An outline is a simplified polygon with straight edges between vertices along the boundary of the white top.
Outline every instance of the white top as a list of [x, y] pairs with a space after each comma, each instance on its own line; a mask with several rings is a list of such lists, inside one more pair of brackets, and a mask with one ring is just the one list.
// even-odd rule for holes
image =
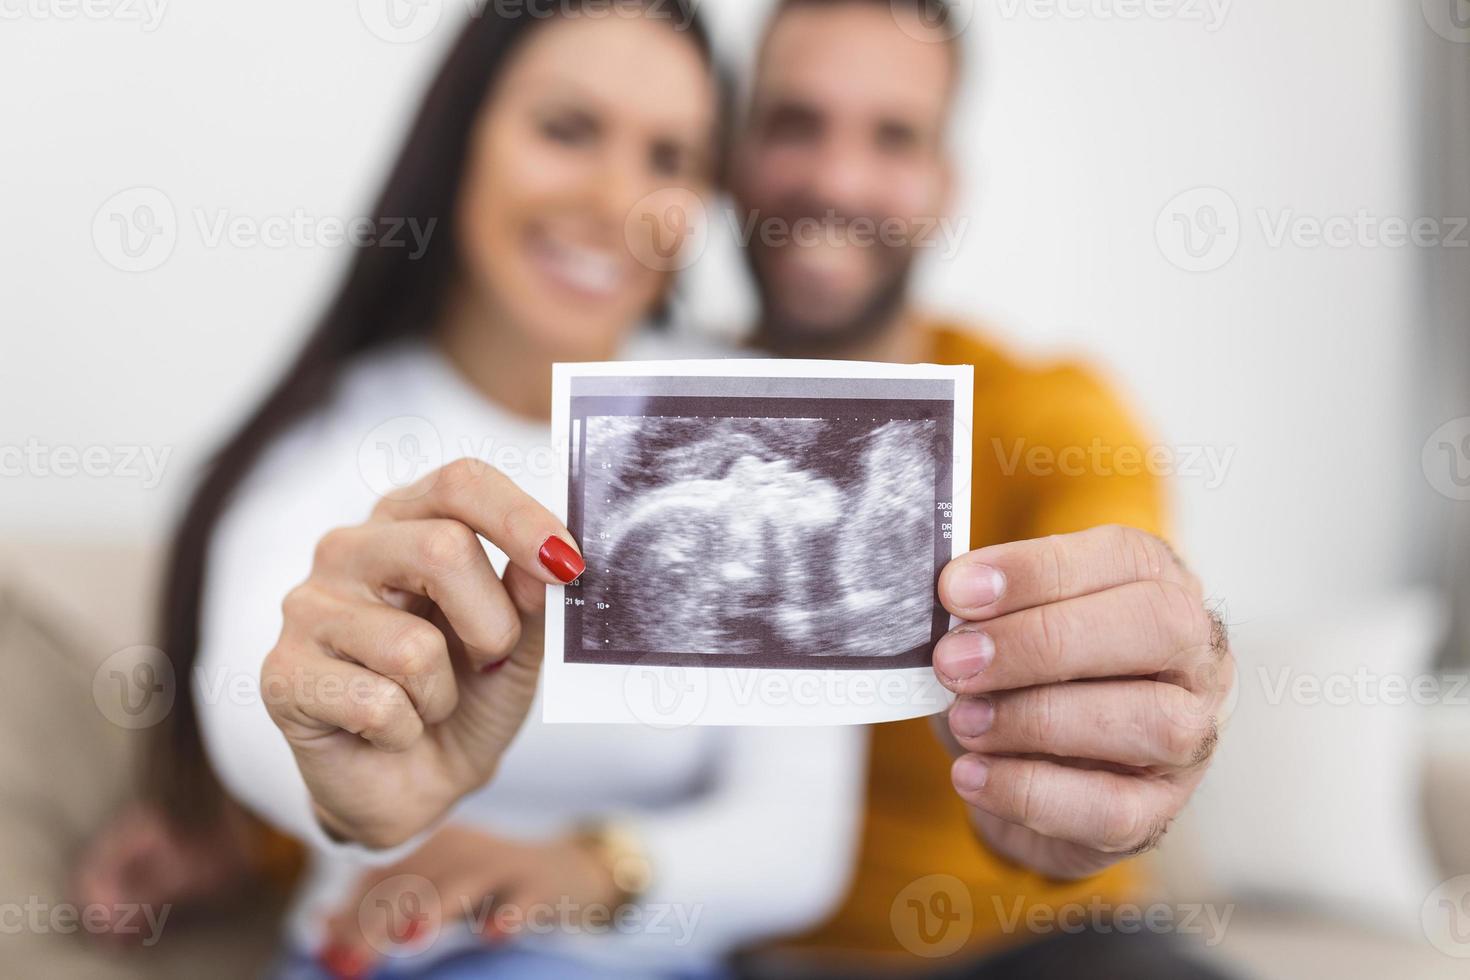
[[[641, 905], [668, 908], [661, 927], [593, 936], [523, 936], [518, 942], [550, 944], [558, 953], [629, 966], [696, 966], [715, 960], [741, 944], [802, 930], [833, 910], [848, 881], [859, 826], [866, 747], [865, 729], [855, 727], [654, 729], [642, 726], [544, 725], [539, 698], [492, 784], [463, 799], [450, 818], [501, 835], [531, 839], [553, 836], [592, 816], [613, 815], [637, 830], [655, 871], [654, 886]], [[347, 369], [335, 397], [272, 444], [238, 491], [211, 543], [202, 609], [201, 651], [193, 680], [205, 744], [224, 786], [253, 812], [312, 848], [312, 864], [289, 921], [293, 945], [314, 953], [321, 945], [321, 916], [341, 906], [347, 889], [364, 867], [398, 857], [331, 842], [312, 816], [308, 794], [284, 738], [268, 716], [257, 691], [260, 665], [280, 634], [282, 598], [309, 574], [314, 545], [328, 529], [365, 520], [377, 499], [368, 481], [381, 481], [386, 451], [428, 458], [430, 466], [473, 455], [497, 465], [540, 502], [552, 508], [562, 469], [553, 460], [549, 427], [512, 416], [484, 399], [431, 347], [413, 343], [374, 353]], [[629, 345], [626, 357], [693, 357], [686, 343], [645, 334]], [[441, 938], [436, 951], [457, 946]], [[490, 549], [500, 569], [505, 557]]]

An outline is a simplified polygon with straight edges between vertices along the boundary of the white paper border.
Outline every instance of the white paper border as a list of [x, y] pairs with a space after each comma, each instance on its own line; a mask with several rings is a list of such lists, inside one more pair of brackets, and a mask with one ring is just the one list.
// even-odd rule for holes
[[[930, 715], [945, 709], [953, 698], [928, 667], [883, 669], [791, 669], [566, 663], [564, 657], [565, 587], [550, 586], [546, 595], [543, 719], [546, 723], [620, 723], [672, 729], [691, 725], [797, 725], [870, 724]], [[973, 368], [930, 364], [900, 365], [858, 361], [739, 359], [725, 359], [557, 364], [553, 366], [552, 445], [569, 447], [571, 380], [580, 377], [769, 377], [953, 381], [952, 558], [969, 551], [973, 391]], [[553, 504], [558, 518], [566, 523], [571, 479], [568, 473]]]

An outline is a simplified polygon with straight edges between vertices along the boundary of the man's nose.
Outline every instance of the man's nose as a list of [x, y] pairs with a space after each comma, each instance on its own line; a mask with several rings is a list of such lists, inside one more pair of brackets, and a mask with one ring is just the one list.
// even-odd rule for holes
[[848, 214], [865, 212], [872, 197], [874, 179], [873, 170], [865, 153], [847, 141], [834, 140], [826, 144], [819, 154], [810, 177], [810, 187], [813, 198], [835, 211]]

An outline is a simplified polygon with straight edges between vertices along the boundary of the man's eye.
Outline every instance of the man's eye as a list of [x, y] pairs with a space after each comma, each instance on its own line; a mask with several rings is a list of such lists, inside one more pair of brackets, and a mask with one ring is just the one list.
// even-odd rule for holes
[[819, 121], [813, 116], [806, 113], [790, 111], [782, 111], [771, 114], [762, 126], [766, 140], [781, 142], [794, 142], [811, 140], [820, 133]]
[[876, 136], [877, 145], [882, 149], [889, 152], [902, 153], [910, 152], [919, 145], [919, 138], [917, 132], [910, 127], [896, 124], [886, 124], [879, 127]]

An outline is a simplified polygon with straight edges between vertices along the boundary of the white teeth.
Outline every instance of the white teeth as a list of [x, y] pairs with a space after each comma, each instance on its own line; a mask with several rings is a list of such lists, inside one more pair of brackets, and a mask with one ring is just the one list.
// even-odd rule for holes
[[624, 277], [618, 258], [604, 251], [562, 243], [547, 242], [547, 253], [556, 274], [574, 287], [589, 292], [610, 293], [621, 287]]

